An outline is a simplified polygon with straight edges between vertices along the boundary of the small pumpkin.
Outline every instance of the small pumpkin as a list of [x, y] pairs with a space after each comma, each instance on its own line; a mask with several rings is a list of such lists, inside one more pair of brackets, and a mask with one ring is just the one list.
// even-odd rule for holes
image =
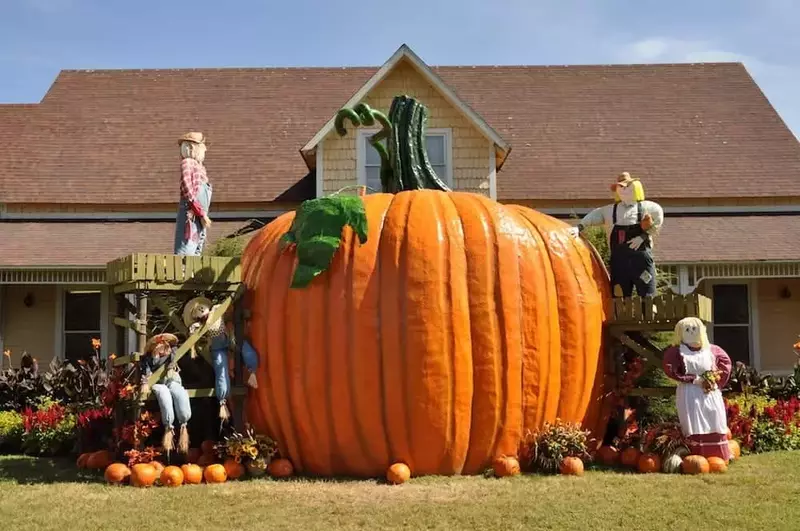
[[113, 462], [113, 457], [108, 450], [101, 450], [91, 453], [86, 462], [87, 469], [104, 470]]
[[638, 465], [638, 461], [642, 454], [640, 450], [634, 447], [629, 447], [622, 451], [620, 457], [620, 461], [623, 466], [629, 468], [636, 468]]
[[612, 446], [603, 446], [598, 449], [596, 456], [596, 460], [601, 464], [607, 466], [614, 466], [618, 464], [620, 459], [620, 453], [618, 449]]
[[726, 461], [720, 457], [712, 456], [707, 459], [710, 473], [723, 473], [727, 472], [728, 467]]
[[139, 463], [132, 466], [130, 480], [132, 486], [137, 487], [144, 488], [152, 486], [155, 482], [158, 476], [155, 468], [149, 463]]
[[734, 460], [741, 458], [741, 448], [739, 443], [734, 438], [728, 441], [729, 448], [731, 455]]
[[683, 459], [679, 454], [673, 453], [666, 458], [663, 462], [662, 467], [662, 472], [670, 474], [680, 473]]
[[166, 466], [160, 474], [160, 481], [161, 485], [169, 487], [177, 487], [183, 484], [184, 480], [184, 475], [180, 467], [174, 466]]
[[202, 467], [206, 467], [215, 463], [217, 458], [212, 454], [202, 454], [198, 459], [196, 464]]
[[129, 467], [122, 463], [112, 463], [105, 469], [104, 476], [105, 481], [111, 484], [121, 484], [129, 480], [131, 473]]
[[493, 462], [493, 469], [496, 477], [505, 477], [514, 476], [520, 474], [520, 465], [518, 459], [512, 456], [497, 457]]
[[394, 485], [398, 485], [404, 483], [410, 479], [411, 473], [409, 467], [404, 463], [394, 463], [388, 468], [386, 475], [387, 482]]
[[156, 475], [159, 479], [165, 467], [166, 466], [162, 463], [158, 461], [153, 461], [149, 463], [155, 469]]
[[567, 457], [562, 460], [559, 467], [559, 470], [562, 475], [584, 476], [584, 465], [582, 460], [576, 457]]
[[87, 464], [88, 460], [91, 455], [91, 453], [81, 453], [77, 460], [77, 466], [79, 469], [83, 469], [87, 468]]
[[181, 470], [183, 474], [184, 479], [184, 483], [189, 484], [200, 484], [203, 479], [203, 468], [195, 464], [185, 464], [181, 466]]
[[689, 455], [684, 460], [682, 466], [682, 471], [684, 474], [695, 475], [709, 473], [709, 462], [705, 457], [698, 455]]
[[204, 440], [201, 444], [200, 449], [203, 454], [211, 454], [215, 453], [216, 441], [210, 440]]
[[202, 450], [199, 448], [190, 448], [187, 454], [186, 459], [186, 463], [197, 463], [203, 454]]
[[294, 472], [294, 468], [291, 462], [287, 459], [283, 458], [273, 460], [269, 465], [268, 470], [270, 476], [277, 478], [286, 478], [292, 476]]
[[205, 468], [203, 475], [206, 482], [209, 483], [224, 483], [227, 479], [227, 474], [224, 466], [220, 464], [212, 464]]
[[237, 462], [232, 458], [227, 458], [223, 464], [228, 479], [236, 480], [242, 477], [245, 473], [245, 467], [241, 463]]
[[661, 467], [661, 460], [659, 456], [655, 454], [649, 453], [645, 453], [640, 456], [637, 465], [638, 471], [641, 473], [656, 473], [660, 471]]

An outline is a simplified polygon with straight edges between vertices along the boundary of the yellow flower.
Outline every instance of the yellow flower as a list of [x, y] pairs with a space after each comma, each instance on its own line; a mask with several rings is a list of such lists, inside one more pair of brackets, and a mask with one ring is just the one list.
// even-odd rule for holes
[[11, 356], [11, 350], [9, 349], [5, 349], [3, 353], [4, 356], [8, 358], [12, 357]]
[[96, 338], [92, 338], [91, 340], [92, 344], [92, 348], [96, 350], [100, 348], [101, 346], [101, 342], [100, 340]]

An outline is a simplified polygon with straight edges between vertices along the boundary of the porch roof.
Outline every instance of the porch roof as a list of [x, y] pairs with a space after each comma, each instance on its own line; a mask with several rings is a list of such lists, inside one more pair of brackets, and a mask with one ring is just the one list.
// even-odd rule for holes
[[[175, 222], [43, 222], [29, 223], [5, 222], [0, 224], [0, 268], [19, 267], [103, 267], [110, 261], [125, 255], [137, 252], [168, 253], [172, 252]], [[248, 223], [241, 221], [219, 221], [212, 224], [207, 245], [211, 245], [217, 240], [236, 231]]]
[[750, 261], [800, 261], [800, 214], [773, 215], [725, 216], [699, 216], [671, 217], [667, 214], [662, 229], [655, 242], [654, 252], [657, 263], [736, 262]]

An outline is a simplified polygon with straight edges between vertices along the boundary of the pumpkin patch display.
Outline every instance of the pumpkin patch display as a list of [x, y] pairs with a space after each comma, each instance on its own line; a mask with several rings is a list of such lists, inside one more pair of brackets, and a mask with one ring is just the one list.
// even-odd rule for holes
[[203, 468], [195, 464], [185, 464], [181, 466], [181, 470], [183, 474], [184, 479], [184, 483], [189, 484], [200, 484], [203, 479]]
[[112, 463], [105, 469], [104, 476], [105, 481], [110, 484], [121, 484], [129, 480], [131, 473], [129, 467], [122, 463]]
[[637, 468], [640, 473], [656, 473], [660, 471], [661, 467], [661, 460], [659, 456], [655, 454], [649, 453], [645, 453], [638, 458]]
[[494, 460], [493, 465], [493, 470], [496, 477], [507, 477], [521, 474], [520, 473], [520, 464], [517, 458], [512, 456], [504, 456]]
[[562, 475], [584, 476], [584, 465], [582, 460], [576, 457], [565, 457], [562, 461], [559, 467], [559, 470]]
[[149, 463], [137, 463], [131, 469], [131, 475], [130, 477], [131, 485], [135, 487], [145, 488], [153, 485], [158, 477], [158, 474], [155, 467], [154, 467]]
[[673, 474], [680, 473], [683, 461], [683, 459], [680, 455], [676, 454], [671, 454], [664, 460], [662, 466], [662, 470], [664, 473]]
[[478, 194], [449, 191], [430, 166], [425, 147], [426, 108], [414, 98], [395, 97], [388, 117], [362, 104], [337, 115], [337, 130], [343, 135], [345, 118], [359, 125], [379, 124], [384, 128], [369, 140], [381, 155], [383, 192], [362, 197], [338, 195], [303, 202], [296, 213], [285, 214], [257, 232], [243, 252], [242, 268], [250, 314], [250, 341], [259, 355], [258, 388], [248, 391], [247, 416], [254, 428], [279, 442], [281, 455], [287, 456], [299, 472], [322, 476], [380, 477], [394, 463], [405, 462], [416, 475], [480, 474], [499, 456], [516, 454], [523, 435], [553, 421], [579, 422], [601, 442], [612, 402], [602, 340], [610, 293], [604, 264], [587, 242], [570, 236], [568, 224], [525, 207], [501, 204]]
[[87, 466], [88, 460], [91, 455], [91, 453], [82, 453], [78, 458], [76, 464], [79, 469], [83, 469], [88, 468]]
[[706, 474], [710, 472], [710, 466], [708, 461], [705, 457], [698, 455], [690, 455], [684, 458], [682, 466], [682, 473], [691, 475]]
[[390, 484], [397, 485], [405, 483], [410, 479], [411, 471], [407, 465], [403, 463], [395, 463], [387, 469], [386, 479]]

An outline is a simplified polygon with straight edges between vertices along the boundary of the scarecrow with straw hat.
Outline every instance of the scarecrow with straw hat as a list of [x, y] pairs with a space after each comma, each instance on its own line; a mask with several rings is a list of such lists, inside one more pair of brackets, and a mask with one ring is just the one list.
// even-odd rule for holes
[[656, 290], [656, 277], [655, 266], [652, 254], [652, 236], [656, 234], [662, 225], [664, 216], [662, 207], [657, 203], [645, 200], [644, 189], [640, 180], [632, 177], [628, 172], [623, 172], [610, 187], [615, 197], [615, 202], [595, 209], [588, 213], [573, 231], [573, 235], [577, 236], [587, 226], [604, 225], [609, 239], [611, 284], [614, 297], [631, 297], [634, 287], [640, 297], [655, 295]]
[[[223, 420], [227, 420], [230, 416], [227, 404], [230, 388], [229, 359], [228, 354], [232, 344], [222, 316], [207, 327], [207, 334], [209, 338], [209, 346], [215, 377], [215, 392], [220, 404], [219, 417]], [[210, 314], [216, 310], [219, 305], [213, 305], [211, 301], [204, 297], [196, 297], [187, 303], [183, 311], [183, 319], [191, 334], [195, 332], [207, 323]], [[247, 381], [248, 385], [253, 388], [257, 388], [257, 380], [255, 372], [258, 366], [258, 355], [250, 343], [245, 340], [242, 344], [242, 355], [243, 361], [250, 374]]]
[[174, 334], [164, 333], [152, 337], [145, 345], [144, 356], [140, 362], [141, 366], [141, 394], [143, 399], [149, 395], [150, 389], [148, 385], [148, 380], [157, 369], [166, 366], [166, 371], [158, 383], [152, 386], [152, 391], [155, 395], [161, 412], [162, 423], [165, 430], [162, 444], [164, 449], [168, 454], [174, 447], [173, 441], [174, 435], [173, 427], [176, 419], [180, 426], [178, 449], [180, 453], [186, 454], [189, 449], [189, 438], [187, 424], [191, 417], [190, 399], [179, 375], [175, 354], [178, 339]]
[[212, 194], [212, 187], [208, 179], [204, 163], [207, 148], [205, 135], [200, 132], [189, 132], [180, 137], [179, 141], [181, 160], [180, 200], [176, 224], [173, 255], [192, 255], [199, 256], [202, 252], [206, 238], [206, 233], [212, 222], [208, 215], [210, 207]]

